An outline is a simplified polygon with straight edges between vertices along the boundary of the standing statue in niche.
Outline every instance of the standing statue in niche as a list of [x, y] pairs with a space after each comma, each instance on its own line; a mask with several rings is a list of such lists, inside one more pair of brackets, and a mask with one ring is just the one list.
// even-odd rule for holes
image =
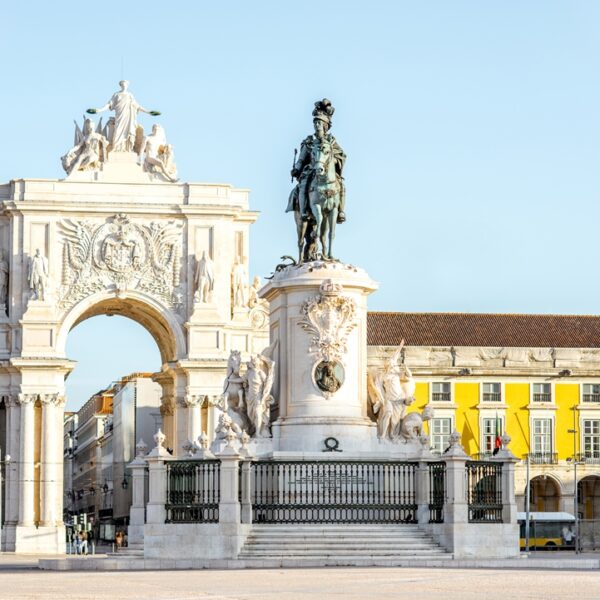
[[120, 90], [113, 95], [107, 104], [97, 109], [91, 108], [86, 111], [90, 114], [94, 114], [108, 110], [114, 111], [114, 124], [111, 129], [111, 136], [109, 140], [112, 152], [129, 152], [134, 151], [138, 134], [137, 116], [140, 111], [153, 116], [161, 115], [159, 111], [150, 111], [141, 106], [134, 97], [128, 90], [129, 82], [125, 80], [119, 82]]
[[28, 281], [33, 300], [44, 300], [47, 286], [48, 273], [48, 260], [41, 254], [40, 249], [36, 249], [35, 255], [30, 260], [28, 274]]
[[194, 301], [198, 303], [208, 303], [211, 299], [211, 295], [214, 288], [214, 267], [213, 262], [205, 250], [203, 252], [201, 258], [197, 264], [194, 280], [195, 288]]
[[4, 257], [4, 251], [0, 249], [0, 311], [2, 310], [6, 311], [8, 284], [9, 266]]
[[367, 375], [368, 394], [372, 404], [373, 411], [377, 417], [378, 438], [395, 441], [404, 440], [416, 440], [422, 433], [422, 423], [432, 417], [433, 413], [430, 407], [426, 407], [422, 415], [415, 413], [407, 414], [407, 407], [414, 403], [416, 384], [411, 372], [407, 366], [399, 363], [404, 341], [392, 357], [387, 359], [382, 370], [371, 370]]
[[345, 222], [345, 189], [342, 173], [346, 156], [330, 131], [335, 108], [327, 98], [314, 103], [313, 118], [314, 134], [309, 136], [302, 142], [299, 155], [293, 166], [291, 174], [298, 182], [290, 194], [286, 212], [294, 212], [298, 238], [299, 262], [314, 260], [318, 258], [333, 259], [332, 248], [336, 225]]
[[247, 307], [247, 298], [246, 289], [248, 277], [243, 259], [237, 258], [235, 262], [232, 274], [233, 286], [233, 304], [235, 308], [240, 308]]
[[245, 400], [245, 392], [246, 382], [245, 377], [241, 375], [240, 371], [242, 363], [241, 354], [238, 350], [233, 350], [230, 354], [227, 367], [227, 375], [224, 384], [222, 410], [242, 429], [248, 430], [250, 425], [247, 415]]
[[74, 146], [61, 159], [62, 165], [66, 173], [70, 174], [77, 171], [82, 171], [100, 168], [101, 164], [107, 159], [108, 149], [108, 141], [102, 132], [102, 127], [101, 122], [95, 131], [93, 121], [89, 118], [84, 120], [83, 130], [75, 123], [75, 135]]

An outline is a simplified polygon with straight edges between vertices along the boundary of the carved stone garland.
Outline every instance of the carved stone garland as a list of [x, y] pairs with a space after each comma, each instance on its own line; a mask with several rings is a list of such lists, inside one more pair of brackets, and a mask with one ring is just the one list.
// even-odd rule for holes
[[299, 322], [300, 326], [312, 336], [309, 351], [315, 360], [312, 371], [312, 380], [316, 387], [322, 391], [325, 397], [329, 397], [339, 389], [343, 383], [344, 356], [347, 352], [347, 343], [348, 335], [357, 324], [356, 315], [356, 304], [352, 299], [342, 295], [343, 289], [341, 285], [333, 283], [331, 279], [327, 279], [320, 285], [320, 294], [305, 301], [301, 309], [303, 317]]
[[152, 222], [146, 225], [132, 222], [126, 214], [117, 214], [100, 225], [86, 221], [63, 220], [59, 225], [64, 236], [62, 282], [59, 299], [59, 308], [68, 308], [80, 300], [98, 291], [113, 288], [117, 295], [127, 289], [136, 289], [150, 294], [168, 306], [177, 306], [180, 302], [181, 293], [178, 288], [180, 284], [181, 225], [171, 221], [166, 223]]

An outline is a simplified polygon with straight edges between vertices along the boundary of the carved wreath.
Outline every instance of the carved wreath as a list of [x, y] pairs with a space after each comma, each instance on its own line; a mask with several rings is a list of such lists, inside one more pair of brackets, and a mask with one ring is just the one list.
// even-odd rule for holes
[[303, 317], [299, 322], [300, 326], [312, 336], [309, 351], [317, 357], [317, 361], [328, 361], [341, 360], [347, 351], [347, 339], [349, 334], [356, 325], [356, 303], [350, 298], [341, 295], [342, 286], [332, 284], [331, 280], [326, 280], [321, 286], [319, 295], [306, 300], [301, 309]]

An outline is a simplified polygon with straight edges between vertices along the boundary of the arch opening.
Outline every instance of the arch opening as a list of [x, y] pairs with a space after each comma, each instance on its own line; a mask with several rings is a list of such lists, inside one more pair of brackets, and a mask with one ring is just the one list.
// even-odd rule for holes
[[530, 481], [530, 510], [537, 512], [555, 512], [559, 511], [560, 501], [561, 496], [560, 487], [557, 481], [547, 475], [539, 475], [534, 477]]

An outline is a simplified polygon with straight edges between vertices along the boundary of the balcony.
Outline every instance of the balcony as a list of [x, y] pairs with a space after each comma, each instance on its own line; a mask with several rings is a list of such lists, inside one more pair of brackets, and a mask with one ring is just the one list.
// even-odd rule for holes
[[592, 451], [590, 452], [585, 452], [577, 455], [577, 461], [581, 463], [593, 465], [600, 465], [600, 452], [596, 451]]
[[432, 395], [432, 402], [450, 402], [451, 400], [451, 396], [450, 392], [433, 392]]
[[525, 456], [529, 458], [530, 464], [535, 465], [554, 465], [558, 464], [558, 454], [549, 452], [541, 452], [537, 453], [531, 453]]
[[492, 392], [484, 392], [482, 395], [482, 401], [485, 402], [497, 402], [497, 403], [501, 402], [501, 393], [497, 392], [498, 393]]
[[585, 403], [600, 403], [600, 394], [583, 394], [582, 401]]
[[533, 396], [533, 402], [536, 403], [549, 403], [552, 401], [551, 394], [549, 393], [534, 393]]

